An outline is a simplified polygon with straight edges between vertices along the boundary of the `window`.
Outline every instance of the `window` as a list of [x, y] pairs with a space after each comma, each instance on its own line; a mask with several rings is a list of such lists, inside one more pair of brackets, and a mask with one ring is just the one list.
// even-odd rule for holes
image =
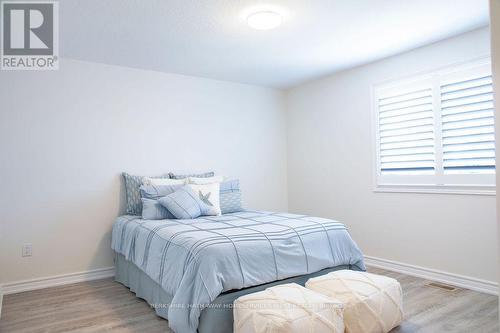
[[376, 175], [377, 189], [384, 191], [402, 191], [494, 194], [495, 178], [494, 112], [491, 67], [489, 60], [454, 67], [411, 79], [382, 85], [374, 86], [374, 102], [376, 134]]

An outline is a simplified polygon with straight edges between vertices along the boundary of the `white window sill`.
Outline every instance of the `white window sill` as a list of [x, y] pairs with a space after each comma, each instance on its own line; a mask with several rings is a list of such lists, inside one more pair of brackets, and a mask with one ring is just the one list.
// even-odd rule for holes
[[445, 185], [408, 185], [392, 184], [390, 185], [378, 185], [374, 188], [373, 192], [388, 193], [411, 193], [434, 194], [443, 194], [466, 195], [471, 195], [496, 196], [496, 190], [495, 186], [467, 186]]

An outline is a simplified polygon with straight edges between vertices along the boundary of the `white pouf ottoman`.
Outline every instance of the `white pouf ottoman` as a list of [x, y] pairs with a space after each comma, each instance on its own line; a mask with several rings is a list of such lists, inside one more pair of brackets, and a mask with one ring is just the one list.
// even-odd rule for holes
[[343, 307], [340, 302], [309, 290], [294, 283], [274, 286], [262, 291], [240, 297], [234, 303], [234, 333], [288, 333], [292, 332], [339, 333], [344, 333]]
[[402, 298], [402, 290], [398, 281], [388, 277], [362, 272], [346, 270], [341, 270], [318, 277], [309, 279], [306, 284], [306, 288], [340, 301], [344, 304], [344, 322], [347, 333], [386, 333], [401, 323], [403, 319]]

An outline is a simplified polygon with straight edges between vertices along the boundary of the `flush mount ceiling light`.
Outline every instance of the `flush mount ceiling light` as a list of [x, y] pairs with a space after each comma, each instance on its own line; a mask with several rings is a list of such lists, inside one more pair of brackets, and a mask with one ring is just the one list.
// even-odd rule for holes
[[282, 16], [276, 12], [270, 11], [260, 11], [249, 15], [247, 18], [247, 23], [251, 28], [259, 30], [268, 30], [276, 28], [281, 25], [282, 21]]

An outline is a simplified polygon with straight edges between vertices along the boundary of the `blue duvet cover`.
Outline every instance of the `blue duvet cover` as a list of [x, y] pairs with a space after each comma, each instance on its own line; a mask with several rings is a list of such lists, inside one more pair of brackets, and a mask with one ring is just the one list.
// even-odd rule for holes
[[169, 326], [176, 332], [183, 333], [196, 332], [201, 310], [223, 292], [257, 285], [291, 277], [315, 272], [325, 268], [343, 265], [352, 265], [361, 270], [365, 269], [361, 252], [348, 233], [343, 224], [333, 220], [294, 214], [251, 211], [247, 211], [217, 216], [206, 216], [191, 220], [144, 220], [136, 216], [120, 216], [113, 226], [112, 241], [112, 248], [141, 269], [173, 297], [168, 313]]

